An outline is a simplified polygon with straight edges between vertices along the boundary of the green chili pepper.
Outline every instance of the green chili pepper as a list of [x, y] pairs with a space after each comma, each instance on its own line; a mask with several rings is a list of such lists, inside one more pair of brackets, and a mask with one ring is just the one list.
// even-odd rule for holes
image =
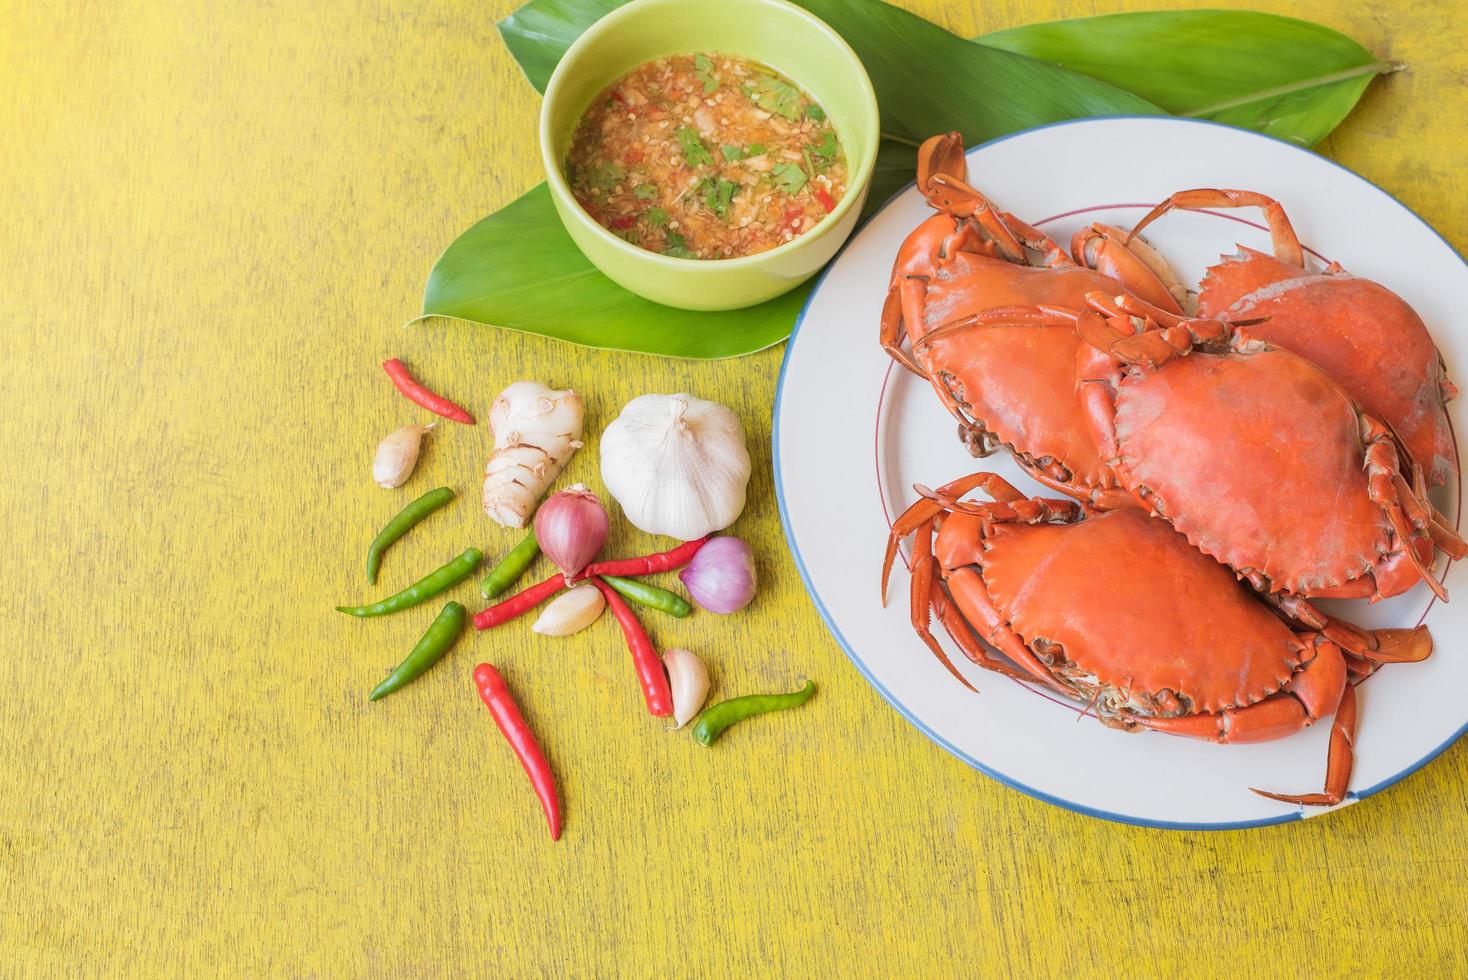
[[387, 548], [430, 514], [454, 499], [455, 493], [451, 488], [441, 487], [424, 494], [407, 505], [379, 532], [370, 545], [367, 560], [367, 575], [369, 583], [376, 584], [383, 553]]
[[482, 559], [482, 554], [478, 549], [470, 548], [456, 558], [395, 595], [370, 605], [353, 607], [344, 606], [336, 607], [338, 611], [358, 617], [380, 616], [411, 607], [432, 598], [463, 581], [471, 575]]
[[705, 746], [709, 746], [730, 726], [749, 717], [803, 705], [813, 694], [816, 686], [808, 679], [800, 690], [788, 694], [743, 696], [721, 702], [705, 710], [694, 726], [692, 734], [694, 739]]
[[420, 676], [438, 661], [453, 645], [461, 634], [466, 620], [466, 610], [463, 604], [450, 600], [409, 654], [369, 695], [369, 701], [375, 701], [402, 688]]
[[494, 598], [509, 589], [523, 575], [540, 551], [533, 529], [523, 541], [508, 553], [490, 572], [480, 584], [480, 590], [485, 599]]
[[601, 578], [614, 589], [625, 597], [639, 604], [668, 614], [678, 618], [686, 617], [691, 613], [692, 607], [685, 599], [673, 592], [636, 580], [607, 575]]

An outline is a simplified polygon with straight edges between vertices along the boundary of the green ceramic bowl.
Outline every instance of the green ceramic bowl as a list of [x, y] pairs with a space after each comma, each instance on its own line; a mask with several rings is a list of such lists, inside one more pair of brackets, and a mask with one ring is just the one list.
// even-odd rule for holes
[[[854, 228], [869, 187], [879, 140], [878, 110], [872, 85], [859, 59], [843, 39], [818, 18], [783, 0], [634, 0], [595, 22], [565, 53], [548, 83], [540, 117], [541, 153], [552, 197], [563, 223], [583, 253], [605, 274], [631, 291], [662, 304], [694, 310], [718, 310], [745, 307], [779, 296], [813, 275], [831, 258]], [[574, 199], [562, 168], [576, 125], [594, 98], [617, 78], [643, 63], [668, 55], [701, 51], [733, 54], [767, 65], [803, 87], [825, 110], [839, 135], [848, 164], [847, 192], [830, 215], [791, 242], [762, 253], [728, 260], [684, 260], [647, 251], [616, 237], [590, 217]]]

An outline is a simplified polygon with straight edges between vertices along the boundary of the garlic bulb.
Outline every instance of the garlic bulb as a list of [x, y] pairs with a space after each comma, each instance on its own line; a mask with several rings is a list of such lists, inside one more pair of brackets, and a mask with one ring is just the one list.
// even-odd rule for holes
[[751, 465], [741, 421], [728, 407], [683, 393], [670, 395], [645, 395], [631, 401], [605, 430], [600, 443], [601, 473], [604, 484], [633, 525], [646, 532], [689, 541], [732, 525], [744, 508]]

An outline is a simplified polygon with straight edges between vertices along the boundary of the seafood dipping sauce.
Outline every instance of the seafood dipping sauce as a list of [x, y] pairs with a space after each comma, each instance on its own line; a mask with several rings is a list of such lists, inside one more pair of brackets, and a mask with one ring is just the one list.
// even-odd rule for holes
[[718, 259], [745, 256], [775, 248], [808, 231], [836, 207], [846, 191], [846, 161], [837, 135], [821, 107], [791, 81], [756, 63], [730, 55], [697, 53], [677, 55], [646, 63], [618, 79], [593, 101], [574, 133], [565, 168], [573, 194], [588, 213], [612, 233], [644, 249], [684, 259]]

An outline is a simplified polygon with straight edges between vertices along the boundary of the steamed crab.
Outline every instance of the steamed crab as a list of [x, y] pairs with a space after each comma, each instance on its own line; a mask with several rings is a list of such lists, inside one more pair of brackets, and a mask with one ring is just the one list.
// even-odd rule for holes
[[[897, 256], [881, 320], [881, 345], [897, 363], [929, 381], [949, 412], [959, 421], [959, 432], [972, 455], [982, 456], [1006, 447], [1032, 476], [1047, 486], [1084, 499], [1123, 502], [1115, 477], [1088, 437], [1075, 391], [1075, 365], [1080, 344], [1073, 329], [1021, 315], [1006, 318], [1004, 309], [1050, 304], [1082, 309], [1087, 292], [1124, 290], [1163, 308], [1179, 311], [1178, 299], [1187, 293], [1165, 261], [1142, 241], [1100, 224], [1080, 231], [1072, 242], [1073, 256], [1036, 229], [997, 208], [967, 182], [963, 148], [957, 132], [927, 139], [918, 155], [918, 186], [938, 212], [908, 236]], [[911, 354], [903, 348], [904, 335], [911, 345]]]
[[[1366, 632], [1326, 618], [1300, 601], [1293, 608], [1309, 620], [1288, 620], [1284, 610], [1267, 608], [1223, 567], [1195, 549], [1166, 523], [1133, 508], [1101, 512], [1071, 500], [1028, 499], [999, 477], [981, 472], [927, 492], [892, 527], [882, 577], [883, 597], [899, 539], [916, 534], [910, 575], [913, 626], [950, 670], [962, 680], [928, 630], [934, 614], [968, 657], [982, 667], [1048, 687], [1088, 706], [1104, 724], [1131, 730], [1142, 728], [1220, 742], [1255, 742], [1283, 737], [1333, 716], [1325, 785], [1318, 793], [1290, 794], [1253, 790], [1274, 800], [1309, 805], [1338, 804], [1348, 792], [1357, 703], [1350, 679], [1383, 663], [1423, 660], [1432, 650], [1426, 629]], [[960, 498], [977, 487], [987, 491], [994, 503], [964, 502]], [[980, 638], [1007, 658], [988, 653]]]
[[1128, 489], [1205, 553], [1229, 565], [1261, 591], [1316, 597], [1376, 599], [1396, 595], [1423, 581], [1443, 600], [1447, 593], [1431, 573], [1435, 544], [1457, 559], [1468, 547], [1427, 501], [1424, 477], [1391, 429], [1361, 407], [1323, 371], [1304, 358], [1254, 337], [1247, 325], [1182, 317], [1129, 296], [1089, 295], [1088, 304], [1103, 315], [1049, 310], [1060, 321], [1074, 322], [1090, 350], [1080, 369], [1080, 389], [1095, 444]]
[[1133, 229], [1133, 235], [1171, 209], [1261, 207], [1271, 233], [1273, 256], [1243, 246], [1208, 269], [1200, 287], [1196, 312], [1204, 318], [1259, 318], [1252, 332], [1260, 339], [1292, 351], [1313, 362], [1340, 384], [1365, 410], [1394, 429], [1423, 469], [1430, 485], [1444, 484], [1458, 468], [1445, 405], [1458, 391], [1447, 379], [1442, 357], [1419, 315], [1398, 295], [1376, 282], [1348, 274], [1334, 261], [1318, 274], [1307, 269], [1303, 248], [1281, 204], [1267, 196], [1249, 191], [1201, 188], [1178, 192], [1149, 212]]

